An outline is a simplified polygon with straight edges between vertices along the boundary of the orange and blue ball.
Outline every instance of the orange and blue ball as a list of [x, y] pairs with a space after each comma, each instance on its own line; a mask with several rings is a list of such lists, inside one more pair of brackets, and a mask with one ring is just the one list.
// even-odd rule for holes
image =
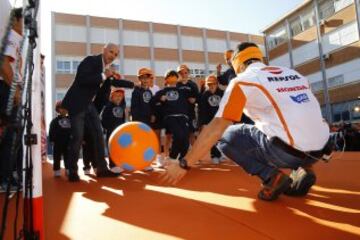
[[143, 123], [139, 122], [129, 122], [120, 126], [114, 130], [109, 139], [109, 153], [113, 162], [118, 166], [124, 169], [124, 170], [132, 172], [132, 171], [141, 170], [151, 165], [159, 151], [159, 142], [158, 138], [153, 130], [147, 125]]

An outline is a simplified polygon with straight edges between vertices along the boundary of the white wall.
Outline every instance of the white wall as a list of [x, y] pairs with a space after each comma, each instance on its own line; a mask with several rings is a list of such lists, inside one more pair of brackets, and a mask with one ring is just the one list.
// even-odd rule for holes
[[280, 56], [274, 59], [270, 60], [270, 65], [277, 66], [291, 67], [290, 66], [290, 58], [288, 53], [285, 54]]
[[295, 66], [303, 63], [312, 59], [318, 58], [319, 57], [319, 53], [318, 42], [319, 41], [315, 40], [293, 50], [292, 55], [293, 53], [293, 58], [294, 64]]

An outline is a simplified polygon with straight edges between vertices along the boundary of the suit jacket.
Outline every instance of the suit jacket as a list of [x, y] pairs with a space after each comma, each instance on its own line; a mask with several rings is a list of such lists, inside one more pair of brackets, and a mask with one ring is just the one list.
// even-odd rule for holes
[[[76, 74], [75, 79], [66, 94], [62, 102], [62, 106], [67, 109], [70, 115], [74, 115], [83, 111], [86, 109], [98, 92], [101, 86], [103, 81], [102, 77], [103, 69], [102, 54], [99, 55], [86, 57], [80, 64], [77, 70]], [[134, 85], [132, 82], [124, 80], [116, 80], [110, 81], [104, 85], [112, 85], [118, 87], [128, 87], [132, 88]]]

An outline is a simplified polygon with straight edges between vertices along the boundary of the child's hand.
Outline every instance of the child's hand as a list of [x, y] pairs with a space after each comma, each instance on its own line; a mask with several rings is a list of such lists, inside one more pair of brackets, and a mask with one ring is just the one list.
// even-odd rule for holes
[[192, 104], [194, 104], [196, 101], [196, 99], [194, 98], [189, 98], [188, 101]]
[[160, 101], [165, 102], [167, 100], [165, 95], [162, 95], [160, 99]]
[[156, 119], [157, 118], [153, 115], [151, 115], [150, 121], [151, 123], [155, 123]]

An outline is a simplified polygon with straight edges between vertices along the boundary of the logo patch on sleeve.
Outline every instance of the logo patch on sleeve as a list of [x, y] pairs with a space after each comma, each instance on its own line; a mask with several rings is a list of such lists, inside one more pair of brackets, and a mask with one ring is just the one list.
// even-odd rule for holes
[[309, 102], [310, 100], [307, 94], [306, 93], [302, 93], [304, 94], [300, 94], [295, 96], [290, 96], [290, 97], [294, 102], [299, 104]]

